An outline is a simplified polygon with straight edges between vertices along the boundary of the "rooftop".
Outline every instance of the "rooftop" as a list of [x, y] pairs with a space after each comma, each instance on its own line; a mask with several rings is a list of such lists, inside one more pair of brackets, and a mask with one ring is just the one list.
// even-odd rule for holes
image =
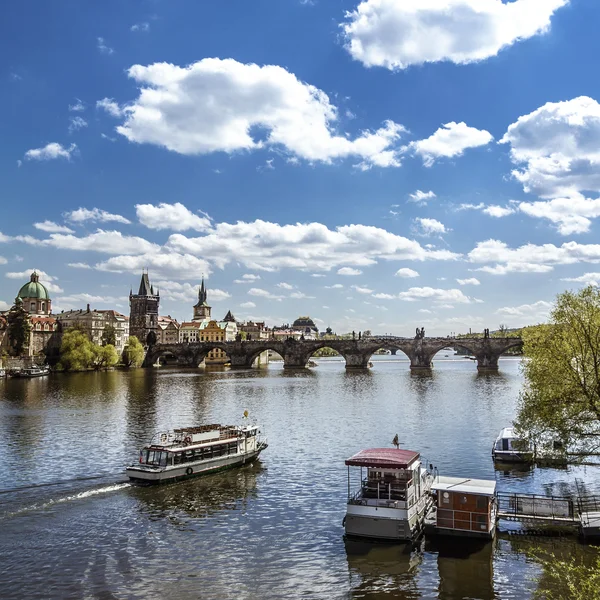
[[406, 469], [420, 457], [420, 453], [409, 450], [392, 448], [374, 448], [362, 450], [347, 460], [344, 463], [349, 466], [356, 466], [376, 468], [401, 469]]
[[494, 496], [496, 485], [496, 480], [482, 480], [476, 479], [439, 476], [434, 482], [432, 486], [432, 490], [439, 490], [457, 492], [468, 493], [487, 496]]

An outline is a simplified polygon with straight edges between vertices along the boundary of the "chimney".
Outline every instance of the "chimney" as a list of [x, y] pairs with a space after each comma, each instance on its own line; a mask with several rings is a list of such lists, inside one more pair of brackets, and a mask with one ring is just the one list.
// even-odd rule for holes
[[88, 302], [87, 307], [87, 311], [89, 314], [90, 310], [90, 305]]

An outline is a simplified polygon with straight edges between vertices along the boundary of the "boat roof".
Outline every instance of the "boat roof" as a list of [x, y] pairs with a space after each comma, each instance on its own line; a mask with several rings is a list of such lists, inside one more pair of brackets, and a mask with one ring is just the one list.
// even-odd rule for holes
[[500, 431], [499, 438], [506, 439], [518, 438], [520, 437], [516, 432], [515, 428], [513, 427], [505, 427]]
[[409, 450], [393, 448], [374, 448], [362, 450], [345, 461], [345, 464], [349, 466], [356, 466], [376, 468], [406, 469], [420, 457], [420, 453]]
[[496, 484], [496, 480], [484, 480], [459, 477], [438, 476], [432, 485], [432, 490], [439, 490], [475, 494], [485, 496], [492, 496], [495, 494]]

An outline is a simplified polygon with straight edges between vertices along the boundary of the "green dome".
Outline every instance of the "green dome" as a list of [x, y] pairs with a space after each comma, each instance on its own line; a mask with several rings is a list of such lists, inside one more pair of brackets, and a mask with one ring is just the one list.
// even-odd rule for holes
[[21, 287], [17, 296], [23, 299], [28, 298], [34, 298], [46, 300], [50, 300], [47, 290], [45, 286], [39, 282], [39, 277], [36, 272], [32, 273], [30, 282]]

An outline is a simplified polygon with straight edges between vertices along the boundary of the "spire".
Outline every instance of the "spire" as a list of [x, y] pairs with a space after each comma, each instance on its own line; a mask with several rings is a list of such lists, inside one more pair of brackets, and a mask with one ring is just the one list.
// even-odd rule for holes
[[139, 290], [138, 295], [146, 296], [150, 294], [150, 288], [151, 288], [148, 275], [147, 273], [143, 273], [142, 276]]
[[152, 286], [151, 284], [150, 291], [151, 295], [155, 295], [154, 292], [153, 284]]
[[198, 295], [199, 303], [201, 304], [206, 303], [207, 299], [207, 293], [204, 282], [204, 277], [202, 277], [201, 287], [200, 287]]

